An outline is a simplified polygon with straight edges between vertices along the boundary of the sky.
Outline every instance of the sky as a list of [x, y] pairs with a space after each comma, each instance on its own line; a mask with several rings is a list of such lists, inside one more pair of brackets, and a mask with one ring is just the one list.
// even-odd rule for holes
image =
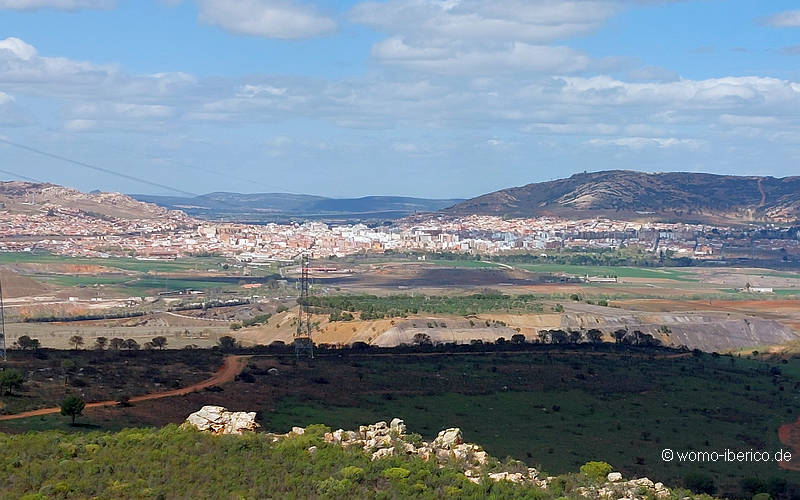
[[83, 189], [186, 196], [218, 191], [303, 193], [337, 197], [380, 195], [465, 198], [505, 188], [597, 170], [694, 171], [743, 175], [800, 176], [800, 8], [795, 0], [340, 0], [0, 0], [0, 180], [21, 179], [51, 182]]

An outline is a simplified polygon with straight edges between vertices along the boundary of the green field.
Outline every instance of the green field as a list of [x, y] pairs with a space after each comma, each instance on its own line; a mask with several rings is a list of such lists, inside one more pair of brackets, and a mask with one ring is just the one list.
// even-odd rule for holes
[[691, 277], [691, 274], [684, 271], [679, 271], [672, 268], [648, 268], [626, 267], [600, 266], [585, 266], [562, 264], [518, 264], [513, 267], [541, 273], [564, 273], [576, 276], [614, 276], [622, 278], [640, 278], [663, 279], [691, 282], [697, 280]]
[[50, 264], [94, 265], [115, 268], [123, 270], [141, 272], [176, 272], [204, 271], [217, 267], [226, 260], [221, 257], [190, 257], [167, 261], [157, 260], [142, 260], [131, 258], [119, 258], [115, 257], [105, 258], [91, 258], [63, 256], [46, 253], [18, 252], [10, 252], [8, 253], [0, 253], [0, 264], [31, 263]]

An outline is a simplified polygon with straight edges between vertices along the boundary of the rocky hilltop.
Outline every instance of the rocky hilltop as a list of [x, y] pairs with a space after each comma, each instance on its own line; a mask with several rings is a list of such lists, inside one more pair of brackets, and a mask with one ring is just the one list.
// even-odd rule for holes
[[75, 212], [101, 218], [106, 217], [120, 219], [188, 219], [187, 215], [181, 211], [168, 209], [152, 203], [141, 202], [121, 193], [95, 191], [88, 194], [73, 188], [53, 184], [16, 181], [0, 182], [0, 208], [8, 212], [21, 214], [36, 213], [50, 209]]
[[800, 220], [800, 176], [782, 178], [747, 176], [735, 176], [685, 172], [650, 173], [634, 171], [614, 170], [576, 174], [568, 178], [505, 189], [474, 198], [445, 209], [444, 213], [452, 215], [489, 215], [519, 217], [551, 216], [581, 218], [600, 216], [629, 220], [652, 219], [669, 221], [725, 223], [751, 221], [791, 223]]
[[[323, 445], [360, 450], [374, 462], [395, 457], [416, 457], [426, 462], [434, 461], [441, 468], [447, 467], [454, 468], [473, 484], [480, 484], [484, 481], [498, 482], [508, 482], [543, 490], [562, 487], [560, 478], [545, 475], [519, 462], [506, 460], [502, 462], [491, 456], [477, 444], [465, 442], [460, 428], [449, 428], [441, 431], [432, 442], [424, 442], [419, 435], [408, 433], [404, 421], [395, 417], [390, 423], [383, 421], [370, 425], [361, 426], [356, 430], [337, 430], [323, 434]], [[659, 482], [644, 478], [624, 480], [621, 473], [612, 471], [611, 466], [602, 462], [589, 462], [580, 469], [589, 481], [574, 490], [573, 496], [591, 499], [609, 499], [645, 500], [679, 498], [676, 494]], [[255, 421], [255, 412], [230, 412], [226, 408], [217, 406], [205, 406], [187, 418], [184, 427], [217, 434], [242, 434], [249, 431], [257, 431], [260, 427]], [[310, 429], [295, 426], [288, 434], [265, 434], [273, 443], [306, 435]], [[320, 452], [320, 446], [312, 445], [305, 450], [312, 456]], [[401, 477], [408, 470], [397, 467], [391, 470]]]

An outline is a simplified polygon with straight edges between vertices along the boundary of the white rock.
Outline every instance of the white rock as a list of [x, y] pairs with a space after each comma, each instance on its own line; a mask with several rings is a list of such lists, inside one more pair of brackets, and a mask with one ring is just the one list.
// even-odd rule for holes
[[279, 375], [279, 371], [278, 369], [273, 367], [267, 370], [268, 374], [275, 376]]
[[618, 472], [610, 472], [607, 477], [608, 481], [613, 482], [617, 482], [622, 480], [622, 474]]
[[317, 449], [318, 449], [317, 446], [312, 446], [307, 449], [308, 453], [312, 454], [316, 453]]
[[293, 427], [292, 426], [291, 434], [299, 435], [303, 435], [305, 433], [305, 429], [301, 427], [295, 427], [297, 426]]
[[390, 429], [396, 432], [401, 435], [405, 434], [406, 430], [406, 427], [403, 420], [398, 418], [394, 418], [390, 424]]
[[463, 443], [462, 434], [460, 428], [450, 428], [439, 432], [439, 433], [433, 444], [433, 446], [447, 449], [451, 449], [455, 446]]
[[386, 448], [380, 449], [373, 453], [371, 459], [373, 460], [377, 460], [383, 458], [388, 457], [394, 454], [394, 449], [395, 448], [391, 447], [390, 448]]
[[241, 434], [247, 431], [254, 431], [261, 427], [255, 422], [256, 412], [230, 412], [225, 407], [208, 405], [201, 408], [200, 410], [189, 415], [186, 420], [186, 424], [194, 427], [201, 431], [206, 431], [215, 434]]

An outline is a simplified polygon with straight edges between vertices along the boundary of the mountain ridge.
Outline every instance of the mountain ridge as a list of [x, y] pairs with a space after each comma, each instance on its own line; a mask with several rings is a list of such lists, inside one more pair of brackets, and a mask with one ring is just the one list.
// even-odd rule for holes
[[215, 192], [193, 197], [182, 197], [135, 194], [129, 195], [140, 201], [154, 203], [167, 208], [183, 210], [190, 215], [202, 218], [214, 218], [227, 217], [275, 219], [297, 217], [324, 218], [328, 217], [397, 219], [418, 212], [435, 212], [464, 200], [460, 199], [433, 199], [398, 196], [367, 196], [355, 198], [333, 198], [302, 194], [276, 193], [250, 193]]
[[710, 222], [796, 222], [800, 217], [800, 176], [778, 178], [769, 176], [738, 176], [688, 172], [650, 173], [626, 170], [610, 170], [575, 174], [567, 178], [503, 189], [476, 197], [443, 209], [442, 213], [452, 215], [489, 215], [519, 217], [554, 216], [567, 218], [574, 217], [605, 216], [622, 219], [653, 219]]

